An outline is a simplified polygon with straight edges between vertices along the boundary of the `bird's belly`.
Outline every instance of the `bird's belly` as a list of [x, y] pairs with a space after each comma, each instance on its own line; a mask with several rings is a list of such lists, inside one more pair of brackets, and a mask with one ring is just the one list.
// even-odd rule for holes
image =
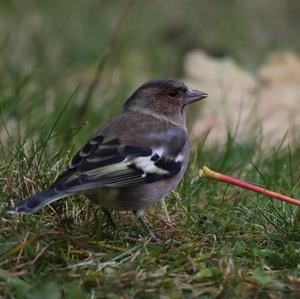
[[148, 190], [147, 186], [143, 185], [141, 186], [136, 186], [133, 188], [122, 188], [118, 189], [112, 188], [103, 188], [101, 193], [100, 200], [99, 200], [103, 208], [110, 210], [124, 211], [145, 209], [154, 202], [159, 200], [169, 192], [159, 192], [159, 194], [152, 190]]
[[121, 211], [136, 210], [143, 210], [153, 203], [160, 200], [167, 195], [170, 191], [174, 189], [180, 180], [182, 175], [178, 175], [178, 176], [165, 180], [143, 185], [125, 188], [102, 188], [89, 194], [86, 194], [90, 199], [97, 203], [101, 204], [104, 209]]

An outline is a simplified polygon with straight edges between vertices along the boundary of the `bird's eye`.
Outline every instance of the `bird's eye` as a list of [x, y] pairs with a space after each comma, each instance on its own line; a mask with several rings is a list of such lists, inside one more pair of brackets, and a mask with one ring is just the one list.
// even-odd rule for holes
[[169, 96], [174, 97], [176, 97], [178, 94], [178, 90], [176, 89], [173, 89], [169, 90]]

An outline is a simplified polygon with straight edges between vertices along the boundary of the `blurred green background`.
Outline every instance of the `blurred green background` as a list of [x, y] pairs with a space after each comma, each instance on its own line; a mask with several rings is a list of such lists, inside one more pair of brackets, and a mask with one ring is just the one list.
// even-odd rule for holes
[[[255, 70], [270, 50], [287, 49], [300, 53], [299, 29], [300, 25], [300, 2], [295, 0], [285, 1], [279, 0], [245, 1], [241, 0], [213, 1], [205, 0], [201, 1], [191, 0], [182, 1], [168, 0], [162, 1], [133, 1], [119, 33], [112, 54], [107, 61], [100, 84], [95, 93], [89, 111], [89, 124], [93, 128], [102, 121], [109, 119], [117, 110], [132, 90], [147, 79], [164, 76], [183, 77], [182, 68], [182, 58], [191, 49], [203, 49], [214, 57], [231, 56], [250, 70]], [[20, 119], [22, 119], [22, 127], [17, 130], [21, 134], [33, 138], [38, 127], [40, 133], [41, 127], [49, 128], [49, 122], [54, 123], [51, 115], [56, 116], [72, 93], [76, 91], [65, 115], [57, 127], [66, 129], [70, 124], [70, 118], [79, 105], [94, 74], [96, 65], [103, 52], [120, 16], [126, 5], [126, 1], [91, 0], [83, 1], [74, 0], [50, 1], [29, 0], [25, 1], [2, 1], [0, 1], [0, 93], [2, 117], [5, 122], [16, 121], [12, 126], [13, 135]], [[104, 102], [106, 107], [105, 116], [99, 112]]]
[[[242, 64], [252, 68], [263, 59], [264, 55], [271, 50], [288, 48], [300, 52], [299, 30], [300, 22], [299, 16], [300, 2], [295, 0], [286, 1], [278, 0], [246, 1], [240, 0], [214, 1], [204, 0], [200, 1], [192, 0], [183, 1], [169, 0], [162, 1], [154, 0], [150, 1], [133, 1], [128, 15], [124, 23], [115, 54], [111, 60], [111, 67], [118, 67], [130, 77], [138, 77], [145, 74], [149, 76], [166, 75], [180, 75], [181, 58], [184, 53], [192, 48], [203, 48], [213, 55], [229, 55], [234, 57]], [[126, 1], [91, 0], [83, 1], [74, 0], [52, 1], [18, 1], [1, 1], [0, 6], [1, 69], [6, 71], [5, 76], [25, 75], [34, 70], [44, 72], [50, 77], [56, 76], [69, 70], [94, 63], [103, 50], [121, 11], [125, 7]]]

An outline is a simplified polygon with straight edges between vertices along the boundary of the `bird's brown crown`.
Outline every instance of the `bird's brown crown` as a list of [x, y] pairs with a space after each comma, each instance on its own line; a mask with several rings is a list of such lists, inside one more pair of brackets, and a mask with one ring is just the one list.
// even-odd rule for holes
[[187, 89], [187, 86], [180, 80], [172, 78], [160, 78], [162, 79], [157, 79], [149, 81], [145, 83], [138, 88], [138, 90], [152, 88], [170, 89], [172, 88], [182, 90], [184, 93]]

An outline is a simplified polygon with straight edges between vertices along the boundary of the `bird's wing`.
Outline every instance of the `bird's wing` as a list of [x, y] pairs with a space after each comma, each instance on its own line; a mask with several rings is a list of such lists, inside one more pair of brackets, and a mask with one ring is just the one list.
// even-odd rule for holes
[[57, 179], [53, 185], [57, 191], [76, 192], [93, 189], [99, 187], [115, 187], [120, 188], [149, 183], [174, 176], [180, 172], [182, 168], [182, 157], [181, 153], [187, 142], [186, 134], [184, 130], [179, 128], [170, 128], [164, 131], [150, 134], [149, 135], [145, 146], [128, 144], [117, 137], [111, 138], [105, 137], [100, 134], [89, 141], [74, 157], [68, 166]]

